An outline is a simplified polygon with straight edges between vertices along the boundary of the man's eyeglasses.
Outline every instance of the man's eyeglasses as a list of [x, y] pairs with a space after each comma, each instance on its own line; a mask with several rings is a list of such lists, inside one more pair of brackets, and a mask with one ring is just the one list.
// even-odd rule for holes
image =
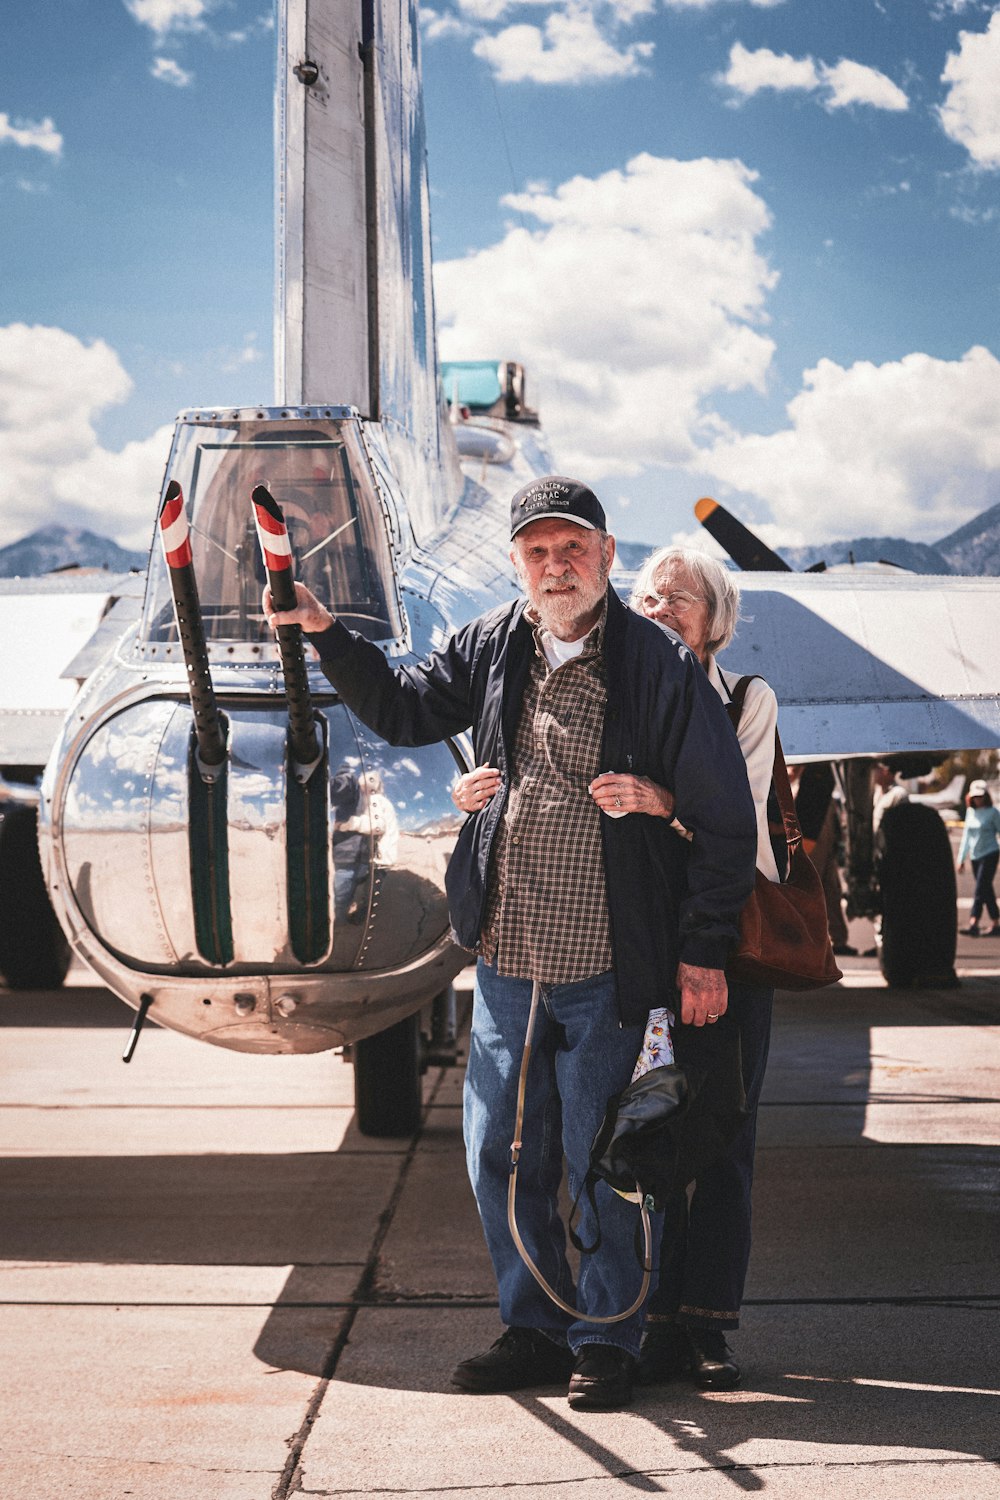
[[666, 604], [673, 614], [680, 617], [688, 613], [694, 604], [698, 602], [704, 602], [704, 596], [695, 596], [683, 591], [676, 591], [666, 595], [647, 593], [643, 598], [643, 608], [650, 613], [662, 604]]

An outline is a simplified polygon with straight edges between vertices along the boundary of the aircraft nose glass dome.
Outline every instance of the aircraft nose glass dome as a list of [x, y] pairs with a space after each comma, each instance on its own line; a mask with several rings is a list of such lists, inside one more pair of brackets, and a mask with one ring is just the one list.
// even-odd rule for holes
[[[399, 635], [389, 538], [365, 454], [353, 425], [350, 421], [234, 421], [182, 425], [171, 463], [171, 476], [181, 484], [191, 525], [191, 545], [207, 641], [272, 644], [272, 635], [260, 609], [265, 578], [250, 498], [255, 485], [265, 484], [283, 509], [295, 560], [295, 574], [348, 625], [376, 641]], [[173, 610], [163, 555], [157, 548], [152, 555], [141, 643], [153, 647], [177, 642]]]

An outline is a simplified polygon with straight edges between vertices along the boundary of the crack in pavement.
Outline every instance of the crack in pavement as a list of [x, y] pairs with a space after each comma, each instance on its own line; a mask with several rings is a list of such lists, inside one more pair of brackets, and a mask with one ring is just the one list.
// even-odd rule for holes
[[368, 1256], [341, 1327], [332, 1347], [319, 1382], [309, 1402], [300, 1427], [288, 1442], [289, 1454], [278, 1482], [272, 1492], [272, 1500], [285, 1500], [294, 1491], [302, 1494], [300, 1464], [304, 1450], [334, 1375], [342, 1353], [348, 1342], [358, 1311], [369, 1303], [369, 1294], [377, 1281], [380, 1253], [396, 1212], [426, 1124], [427, 1116], [444, 1081], [446, 1071], [441, 1068], [424, 1107], [420, 1125], [403, 1157], [388, 1204], [380, 1216]]
[[254, 1468], [223, 1466], [215, 1466], [169, 1459], [148, 1458], [131, 1454], [126, 1460], [119, 1454], [81, 1453], [13, 1446], [5, 1443], [3, 1449], [4, 1457], [24, 1457], [94, 1465], [139, 1466], [197, 1474], [209, 1474], [263, 1476], [276, 1476], [279, 1471], [275, 1468]]
[[394, 1496], [488, 1494], [525, 1489], [541, 1489], [606, 1482], [610, 1479], [631, 1480], [653, 1480], [705, 1473], [774, 1473], [785, 1471], [865, 1470], [962, 1466], [998, 1468], [997, 1462], [983, 1458], [947, 1457], [930, 1458], [898, 1458], [804, 1462], [721, 1463], [642, 1469], [626, 1468], [589, 1475], [580, 1475], [554, 1479], [533, 1479], [521, 1481], [492, 1482], [482, 1485], [434, 1485], [418, 1488], [370, 1487], [363, 1489], [301, 1489], [296, 1493], [314, 1500], [347, 1500], [353, 1496]]

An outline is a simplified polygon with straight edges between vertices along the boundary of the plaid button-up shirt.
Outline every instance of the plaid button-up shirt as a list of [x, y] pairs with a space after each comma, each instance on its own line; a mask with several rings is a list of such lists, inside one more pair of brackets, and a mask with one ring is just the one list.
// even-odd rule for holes
[[531, 666], [511, 759], [507, 805], [497, 836], [491, 868], [481, 951], [503, 974], [548, 983], [570, 983], [605, 972], [613, 966], [599, 810], [588, 791], [589, 782], [605, 768], [600, 763], [607, 695], [603, 645], [606, 608], [579, 655], [552, 670], [542, 649], [540, 625], [534, 623], [536, 654]]

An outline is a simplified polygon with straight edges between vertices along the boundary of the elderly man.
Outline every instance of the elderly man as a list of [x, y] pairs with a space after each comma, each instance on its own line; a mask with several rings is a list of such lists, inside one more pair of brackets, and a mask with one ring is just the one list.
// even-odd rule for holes
[[[466, 782], [467, 819], [447, 871], [450, 911], [455, 941], [478, 954], [465, 1100], [465, 1126], [469, 1171], [497, 1278], [505, 1332], [487, 1352], [461, 1362], [451, 1379], [464, 1392], [510, 1392], [567, 1378], [571, 1405], [611, 1410], [629, 1403], [642, 1313], [620, 1322], [598, 1322], [630, 1306], [638, 1287], [635, 1208], [599, 1183], [601, 1244], [581, 1261], [574, 1319], [551, 1302], [520, 1259], [506, 1222], [509, 1155], [532, 980], [543, 985], [528, 1080], [519, 1170], [518, 1227], [535, 1264], [566, 1301], [575, 1297], [557, 1202], [564, 1153], [574, 1194], [587, 1171], [591, 1144], [607, 1104], [630, 1080], [649, 1010], [672, 1003], [686, 1022], [709, 1024], [727, 1009], [723, 967], [753, 880], [756, 828], [743, 757], [717, 694], [689, 650], [654, 624], [625, 608], [607, 582], [615, 547], [597, 496], [578, 481], [549, 475], [518, 491], [511, 504], [512, 559], [528, 597], [475, 619], [420, 665], [393, 669], [379, 648], [344, 628], [299, 584], [295, 612], [274, 615], [266, 593], [264, 605], [272, 626], [298, 622], [312, 638], [327, 676], [353, 712], [393, 745], [420, 744], [473, 728], [477, 770]], [[616, 791], [616, 772], [671, 788], [674, 798], [633, 808], [634, 781]], [[675, 803], [691, 844], [671, 829]]]

